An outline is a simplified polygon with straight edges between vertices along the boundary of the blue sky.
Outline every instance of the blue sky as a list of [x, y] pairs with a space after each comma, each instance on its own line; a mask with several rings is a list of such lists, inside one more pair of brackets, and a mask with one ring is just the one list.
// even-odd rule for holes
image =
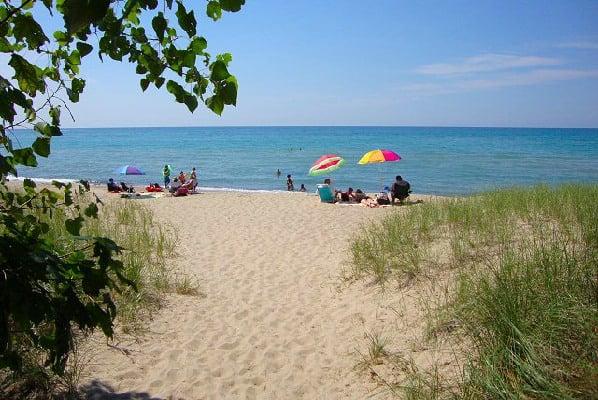
[[[150, 89], [142, 95], [133, 67], [108, 60], [102, 63], [88, 55], [82, 68], [88, 84], [80, 102], [72, 108], [77, 122], [64, 125], [82, 127], [129, 126], [280, 125], [380, 125], [598, 127], [598, 1], [396, 1], [316, 1], [248, 0], [242, 11], [235, 14], [227, 13], [218, 23], [202, 17], [197, 27], [207, 37], [211, 54], [228, 51], [234, 55], [231, 70], [240, 82], [238, 106], [227, 108], [221, 118], [199, 109], [193, 115], [182, 105], [176, 104], [168, 93]], [[196, 14], [203, 15], [203, 2], [198, 1]]]

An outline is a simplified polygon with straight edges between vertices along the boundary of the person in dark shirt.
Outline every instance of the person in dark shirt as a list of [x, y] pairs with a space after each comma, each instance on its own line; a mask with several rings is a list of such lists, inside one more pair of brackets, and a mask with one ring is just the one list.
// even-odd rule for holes
[[117, 193], [122, 191], [122, 190], [119, 185], [116, 184], [112, 178], [111, 177], [108, 181], [107, 186], [108, 192], [115, 192]]
[[404, 200], [408, 197], [410, 192], [411, 192], [410, 188], [410, 184], [400, 176], [396, 176], [396, 179], [391, 188], [391, 204], [395, 205], [395, 199], [398, 199], [400, 204], [402, 204]]
[[294, 184], [291, 175], [289, 175], [291, 174], [287, 175], [287, 190], [290, 191], [294, 191]]

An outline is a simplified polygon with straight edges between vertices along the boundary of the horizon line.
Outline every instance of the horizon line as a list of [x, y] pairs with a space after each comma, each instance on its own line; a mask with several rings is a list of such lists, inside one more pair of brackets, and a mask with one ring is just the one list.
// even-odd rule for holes
[[[73, 126], [61, 127], [61, 129], [118, 129], [159, 128], [331, 128], [335, 127], [340, 128], [455, 128], [488, 129], [574, 129], [587, 130], [598, 129], [598, 126], [520, 126], [490, 125], [471, 125], [467, 126], [463, 125], [339, 125], [334, 124], [324, 125], [258, 125], [253, 125], [142, 125], [120, 126], [83, 126], [77, 127]], [[20, 129], [28, 129], [32, 130], [32, 128], [17, 128]]]

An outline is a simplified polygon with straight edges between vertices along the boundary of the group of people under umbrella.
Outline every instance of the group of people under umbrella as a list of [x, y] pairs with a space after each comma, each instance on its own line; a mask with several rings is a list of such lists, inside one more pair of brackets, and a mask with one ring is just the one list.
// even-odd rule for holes
[[[385, 187], [378, 193], [374, 199], [368, 196], [359, 189], [354, 191], [350, 186], [346, 192], [335, 190], [332, 187], [332, 183], [329, 178], [325, 179], [323, 184], [317, 185], [320, 198], [323, 202], [328, 202], [332, 203], [336, 201], [361, 203], [370, 207], [393, 204], [398, 200], [401, 204], [409, 195], [410, 191], [410, 184], [399, 175], [397, 175], [391, 187]], [[328, 154], [318, 158], [309, 171], [309, 176], [317, 176], [326, 175], [336, 170], [345, 164], [345, 160], [340, 156], [333, 154]], [[368, 152], [362, 156], [358, 163], [360, 165], [398, 161], [402, 159], [398, 154], [390, 150], [382, 149], [377, 149]]]
[[[359, 189], [355, 190], [350, 187], [345, 191], [333, 190], [331, 178], [326, 178], [323, 184], [317, 185], [319, 197], [324, 202], [358, 202], [370, 207], [392, 204], [398, 199], [400, 204], [410, 195], [410, 184], [400, 176], [396, 176], [395, 182], [390, 187], [386, 187], [373, 199]], [[167, 190], [175, 196], [183, 196], [195, 192], [198, 184], [196, 168], [194, 166], [188, 177], [183, 171], [171, 181], [173, 170], [171, 165], [165, 164], [162, 171], [164, 179], [164, 188], [157, 183], [150, 183], [145, 190], [149, 192], [160, 192]], [[342, 167], [345, 163], [344, 158], [335, 154], [326, 154], [319, 158], [312, 166], [309, 171], [309, 176], [317, 176], [326, 175]], [[400, 161], [401, 157], [393, 151], [384, 149], [377, 149], [365, 153], [358, 162], [359, 165]], [[134, 188], [121, 181], [119, 186], [111, 177], [107, 184], [109, 192], [123, 192], [134, 193]], [[139, 167], [130, 165], [125, 165], [114, 172], [124, 175], [146, 175]], [[287, 175], [287, 189], [293, 192], [294, 186], [291, 175]], [[300, 191], [307, 191], [302, 183]], [[276, 173], [279, 177], [281, 173], [279, 169]]]
[[[196, 168], [194, 166], [188, 177], [183, 171], [171, 181], [171, 176], [173, 173], [172, 165], [166, 164], [162, 171], [164, 179], [164, 184], [163, 188], [159, 183], [151, 183], [144, 189], [148, 192], [159, 192], [168, 191], [175, 196], [185, 196], [196, 191], [198, 185]], [[119, 186], [111, 177], [107, 184], [108, 192], [116, 192], [135, 193], [135, 189], [124, 182], [120, 182]], [[130, 165], [126, 165], [119, 168], [114, 172], [124, 175], [145, 175], [145, 172], [138, 167]]]

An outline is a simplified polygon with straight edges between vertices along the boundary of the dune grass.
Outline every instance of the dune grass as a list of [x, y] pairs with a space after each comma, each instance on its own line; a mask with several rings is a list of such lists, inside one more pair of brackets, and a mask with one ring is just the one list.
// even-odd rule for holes
[[[147, 317], [160, 307], [164, 292], [172, 292], [180, 294], [193, 295], [198, 293], [197, 285], [191, 277], [180, 274], [167, 265], [167, 260], [175, 256], [177, 236], [175, 229], [155, 220], [152, 211], [138, 201], [116, 201], [108, 201], [100, 210], [99, 218], [87, 220], [82, 231], [82, 235], [108, 237], [125, 249], [119, 257], [124, 265], [124, 275], [135, 283], [137, 290], [128, 287], [114, 295], [118, 314], [117, 323], [126, 334], [143, 329]], [[64, 220], [67, 216], [57, 211], [50, 221], [50, 230], [48, 235], [53, 235], [63, 243], [66, 251], [73, 246], [80, 246], [79, 242], [70, 240], [64, 229]]]
[[[382, 222], [368, 226], [352, 243], [353, 273], [359, 277], [368, 277], [383, 285], [396, 280], [404, 283], [446, 269], [454, 269], [455, 285], [448, 301], [439, 308], [430, 328], [440, 334], [460, 335], [472, 344], [456, 397], [465, 399], [494, 398], [514, 399], [525, 398], [583, 399], [598, 398], [598, 251], [598, 185], [566, 185], [555, 188], [540, 186], [495, 191], [461, 199], [454, 199], [412, 207], [408, 212], [391, 214]], [[409, 398], [430, 398], [429, 391], [417, 397], [417, 391], [410, 390]], [[446, 398], [440, 391], [432, 398]], [[437, 249], [441, 249], [445, 256], [439, 257]]]

